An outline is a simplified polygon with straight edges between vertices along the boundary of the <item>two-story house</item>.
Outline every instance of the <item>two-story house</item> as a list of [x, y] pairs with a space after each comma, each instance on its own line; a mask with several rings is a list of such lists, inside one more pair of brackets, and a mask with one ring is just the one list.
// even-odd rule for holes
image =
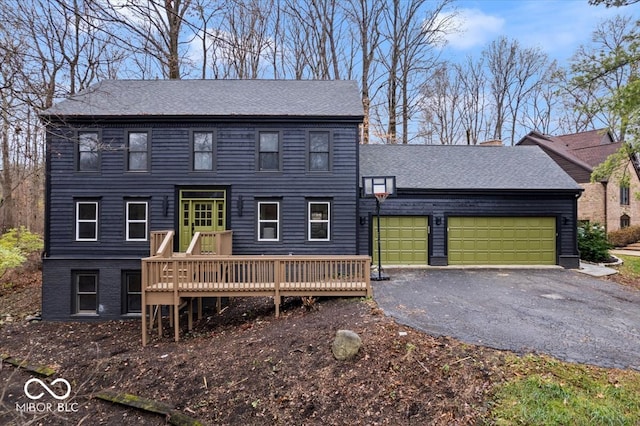
[[[615, 141], [611, 133], [604, 129], [557, 136], [544, 135], [537, 132], [531, 132], [519, 141], [517, 145], [536, 145], [543, 149], [547, 154], [584, 188], [584, 192], [578, 202], [578, 220], [604, 225], [607, 231], [614, 231], [640, 222], [640, 199], [634, 195], [640, 192], [640, 171], [639, 164], [631, 160], [609, 178], [598, 182], [591, 182], [591, 175], [594, 169], [622, 147], [622, 143]], [[627, 176], [629, 180], [621, 180], [623, 173]]]
[[[118, 81], [102, 82], [55, 105], [40, 115], [47, 127], [46, 210], [42, 300], [43, 318], [51, 320], [136, 317], [141, 315], [142, 259], [149, 256], [156, 231], [173, 230], [173, 251], [183, 254], [198, 231], [231, 231], [233, 255], [367, 255], [385, 266], [546, 264], [574, 268], [580, 266], [576, 238], [577, 200], [583, 189], [539, 147], [358, 145], [363, 109], [357, 83], [348, 81], [213, 80]], [[383, 190], [392, 192], [379, 212], [372, 192], [380, 191], [380, 182], [385, 182]]]
[[48, 319], [90, 318], [118, 318], [141, 314], [140, 259], [149, 255], [149, 230], [173, 229], [177, 234], [175, 251], [184, 251], [195, 231], [233, 230], [233, 254], [353, 254], [357, 252], [359, 127], [364, 115], [357, 84], [349, 81], [203, 80], [176, 81], [104, 81], [61, 102], [40, 114], [47, 126], [47, 155], [45, 249], [43, 259], [43, 318]]

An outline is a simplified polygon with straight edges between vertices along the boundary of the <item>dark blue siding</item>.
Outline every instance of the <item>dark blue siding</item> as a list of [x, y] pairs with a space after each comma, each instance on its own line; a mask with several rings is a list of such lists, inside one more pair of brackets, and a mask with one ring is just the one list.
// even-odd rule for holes
[[[105, 303], [101, 317], [111, 317], [119, 310], [121, 295], [121, 269], [132, 269], [131, 262], [149, 256], [149, 242], [128, 242], [125, 237], [125, 203], [127, 198], [141, 198], [149, 201], [149, 230], [177, 229], [178, 190], [192, 187], [227, 189], [227, 228], [234, 231], [233, 249], [235, 254], [356, 254], [357, 155], [358, 123], [338, 123], [324, 122], [305, 124], [246, 122], [239, 124], [209, 122], [119, 123], [114, 121], [100, 124], [102, 145], [100, 173], [75, 172], [75, 151], [74, 132], [68, 129], [49, 134], [49, 188], [47, 250], [44, 261], [43, 314], [49, 318], [61, 319], [70, 316], [71, 284], [70, 270], [80, 264], [92, 265], [100, 271], [100, 297]], [[332, 131], [332, 171], [312, 174], [306, 170], [307, 131], [315, 129]], [[256, 171], [256, 132], [263, 130], [280, 130], [282, 137], [282, 171], [274, 173]], [[257, 242], [256, 200], [274, 197], [281, 202], [281, 240], [277, 242]], [[331, 242], [307, 242], [307, 200], [316, 199], [331, 200]], [[205, 129], [215, 131], [215, 170], [211, 172], [192, 172], [191, 167], [191, 151], [190, 130]], [[150, 131], [151, 165], [149, 172], [126, 172], [126, 133], [133, 129]], [[86, 199], [99, 201], [99, 236], [96, 242], [75, 242], [75, 201]], [[243, 201], [242, 213], [237, 207], [240, 196]], [[80, 130], [90, 127], [75, 126]], [[168, 207], [165, 213], [165, 197]]]

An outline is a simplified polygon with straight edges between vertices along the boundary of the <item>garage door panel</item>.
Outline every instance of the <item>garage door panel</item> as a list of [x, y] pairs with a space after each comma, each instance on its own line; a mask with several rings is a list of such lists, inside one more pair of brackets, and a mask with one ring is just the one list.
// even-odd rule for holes
[[[384, 216], [380, 218], [381, 249], [382, 253], [381, 260], [382, 265], [428, 265], [428, 217], [424, 216]], [[377, 242], [377, 223], [374, 217], [373, 242], [373, 256], [374, 264], [378, 263]]]
[[449, 264], [556, 264], [556, 241], [555, 218], [551, 217], [449, 217], [448, 222], [448, 252]]

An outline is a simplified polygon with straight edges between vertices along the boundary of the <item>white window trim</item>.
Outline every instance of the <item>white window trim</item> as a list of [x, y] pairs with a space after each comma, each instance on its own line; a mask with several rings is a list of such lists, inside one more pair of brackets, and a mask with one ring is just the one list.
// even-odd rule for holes
[[[326, 202], [308, 201], [308, 208], [308, 241], [331, 241], [331, 203], [327, 201]], [[327, 223], [327, 238], [312, 238], [312, 234], [311, 229], [313, 223]], [[318, 204], [323, 204], [327, 206], [327, 219], [313, 219], [311, 216], [311, 206]]]
[[[84, 310], [80, 308], [80, 298], [85, 295], [95, 295], [97, 302], [98, 294], [98, 282], [99, 278], [97, 273], [85, 272], [77, 272], [74, 277], [75, 283], [74, 282], [75, 288], [75, 314], [86, 315], [97, 314], [98, 309], [97, 304], [95, 308], [91, 310]], [[91, 292], [81, 292], [79, 288], [79, 281], [81, 276], [92, 276], [95, 281], [95, 291]]]
[[[148, 202], [144, 201], [127, 201], [125, 211], [126, 209], [126, 241], [148, 241]], [[129, 218], [129, 206], [132, 204], [144, 204], [145, 208], [145, 220], [134, 220]], [[144, 223], [145, 227], [144, 238], [130, 238], [130, 224], [134, 223]]]
[[[76, 201], [76, 241], [98, 241], [99, 230], [98, 217], [99, 217], [98, 202], [90, 201]], [[95, 205], [95, 210], [96, 214], [95, 219], [90, 220], [88, 219], [80, 219], [79, 216], [80, 205], [86, 205], [91, 204]], [[80, 238], [80, 223], [95, 223], [95, 238]]]
[[[280, 241], [280, 228], [281, 230], [280, 221], [280, 202], [276, 201], [264, 201], [258, 202], [257, 217], [257, 233], [258, 241]], [[264, 204], [275, 204], [277, 209], [277, 220], [264, 220], [260, 218], [261, 206]], [[276, 233], [275, 238], [262, 238], [260, 231], [262, 223], [276, 223]]]

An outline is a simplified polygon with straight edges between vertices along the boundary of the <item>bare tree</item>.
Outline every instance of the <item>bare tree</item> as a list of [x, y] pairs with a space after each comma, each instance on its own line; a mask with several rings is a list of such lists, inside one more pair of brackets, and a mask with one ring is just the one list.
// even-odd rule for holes
[[[15, 226], [13, 214], [15, 210], [13, 192], [13, 168], [10, 160], [11, 152], [10, 140], [11, 130], [11, 121], [9, 113], [12, 107], [12, 99], [8, 96], [9, 90], [4, 90], [0, 92], [1, 123], [2, 133], [0, 143], [0, 154], [2, 158], [2, 172], [0, 176], [0, 189], [1, 187], [0, 205], [3, 209], [3, 219], [0, 223], [0, 233], [7, 229]], [[11, 83], [4, 80], [6, 72], [2, 71], [3, 84]]]
[[465, 139], [468, 144], [475, 145], [483, 140], [488, 138], [485, 111], [488, 110], [486, 103], [487, 102], [486, 89], [487, 82], [484, 70], [484, 61], [482, 57], [477, 61], [474, 62], [473, 58], [467, 57], [465, 62], [456, 66], [456, 76], [461, 80], [463, 96], [460, 103], [460, 112], [462, 124], [465, 134]]
[[519, 46], [517, 41], [513, 40], [509, 40], [505, 37], [501, 37], [491, 43], [487, 49], [482, 52], [486, 60], [489, 73], [491, 93], [495, 108], [495, 112], [494, 125], [492, 137], [499, 140], [504, 139], [502, 134], [507, 110], [507, 104], [508, 94], [511, 87], [515, 82], [515, 75], [517, 67], [517, 51]]
[[292, 54], [296, 56], [294, 69], [296, 78], [301, 78], [306, 75], [311, 78], [324, 80], [331, 79], [340, 79], [344, 61], [344, 55], [340, 41], [343, 37], [343, 19], [337, 0], [286, 0], [285, 11], [289, 18], [289, 27], [292, 37]]
[[[91, 24], [85, 7], [87, 3], [79, 0], [24, 0], [7, 0], [0, 10], [0, 40], [4, 40], [0, 46], [0, 74], [4, 89], [0, 95], [2, 107], [2, 127], [3, 175], [2, 180], [6, 226], [27, 225], [41, 229], [43, 187], [44, 165], [44, 134], [36, 112], [49, 108], [57, 97], [76, 92], [87, 87], [98, 79], [112, 77], [122, 57], [117, 55], [119, 51], [102, 37], [97, 25]], [[22, 211], [21, 216], [13, 216], [13, 211]]]
[[193, 37], [198, 39], [201, 49], [201, 60], [200, 67], [202, 79], [206, 79], [209, 66], [208, 62], [211, 50], [216, 48], [219, 43], [219, 39], [215, 31], [211, 26], [216, 24], [212, 20], [217, 16], [222, 9], [217, 0], [193, 0], [194, 2], [189, 14], [193, 17], [192, 24]]
[[360, 81], [364, 114], [362, 134], [362, 143], [369, 144], [370, 121], [371, 91], [370, 87], [373, 82], [374, 74], [374, 67], [376, 56], [381, 36], [379, 29], [381, 14], [384, 5], [382, 0], [350, 0], [346, 12], [355, 27], [355, 34], [359, 41], [359, 47], [361, 59], [361, 77]]
[[483, 51], [483, 55], [486, 61], [490, 85], [490, 95], [493, 100], [495, 108], [493, 120], [493, 138], [503, 140], [507, 130], [507, 140], [513, 145], [518, 124], [518, 116], [522, 111], [528, 97], [539, 83], [548, 61], [547, 56], [538, 48], [522, 48], [517, 40], [511, 40], [505, 37], [501, 37], [491, 43], [488, 48]]
[[244, 79], [255, 79], [261, 76], [263, 68], [272, 47], [273, 40], [268, 33], [271, 29], [270, 20], [274, 5], [274, 0], [253, 0], [249, 1], [231, 0], [225, 11], [223, 20], [225, 24], [222, 30], [225, 46], [221, 47], [224, 64], [218, 64], [228, 67], [228, 71], [223, 74], [228, 77]]
[[508, 113], [510, 116], [510, 126], [509, 141], [512, 146], [516, 140], [516, 133], [520, 126], [519, 117], [527, 107], [532, 95], [537, 93], [539, 89], [544, 82], [544, 78], [547, 72], [548, 58], [539, 48], [524, 48], [517, 51], [517, 65], [514, 76], [514, 83], [507, 94], [508, 104]]
[[561, 124], [557, 119], [563, 112], [562, 102], [562, 98], [558, 93], [558, 84], [561, 73], [556, 61], [553, 61], [542, 76], [540, 82], [533, 87], [526, 106], [522, 111], [520, 122], [521, 126], [528, 129], [534, 129], [544, 134], [573, 133], [572, 131], [563, 132]]
[[423, 124], [426, 128], [422, 135], [430, 139], [430, 143], [437, 143], [450, 145], [460, 143], [462, 123], [459, 108], [463, 99], [463, 83], [451, 64], [443, 63], [432, 74], [423, 87], [423, 100], [421, 106], [425, 119]]
[[[107, 23], [115, 25], [118, 29], [109, 33], [109, 36], [135, 55], [143, 55], [140, 68], [144, 70], [150, 66], [145, 62], [148, 58], [153, 61], [164, 78], [177, 79], [188, 73], [186, 51], [188, 43], [184, 38], [185, 25], [185, 16], [190, 9], [192, 0], [126, 0], [118, 3], [93, 0], [92, 7], [94, 14], [88, 22]], [[151, 66], [152, 70], [156, 67]]]
[[[420, 87], [418, 79], [424, 72], [437, 63], [437, 56], [434, 47], [443, 43], [443, 38], [451, 29], [450, 23], [454, 16], [453, 13], [444, 17], [440, 12], [452, 0], [442, 0], [434, 5], [434, 9], [426, 10], [427, 0], [393, 0], [383, 14], [383, 31], [386, 40], [380, 44], [379, 56], [387, 74], [386, 89], [387, 124], [386, 137], [388, 143], [409, 143], [409, 122], [416, 108]], [[402, 134], [398, 135], [398, 119], [402, 126]]]

